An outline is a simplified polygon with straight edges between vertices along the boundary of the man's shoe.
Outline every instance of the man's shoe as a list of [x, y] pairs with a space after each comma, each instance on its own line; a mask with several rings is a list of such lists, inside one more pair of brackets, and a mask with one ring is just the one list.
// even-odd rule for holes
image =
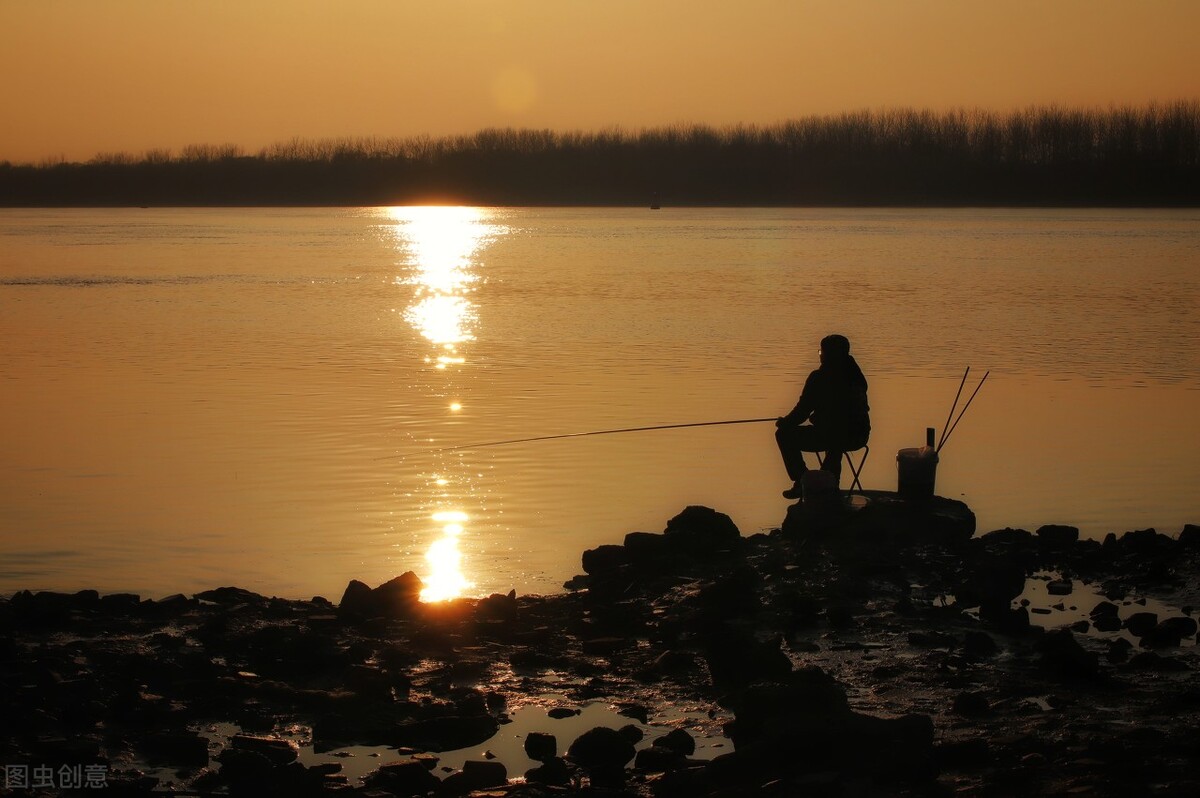
[[802, 486], [800, 482], [796, 482], [791, 489], [783, 491], [782, 496], [789, 499], [802, 499], [803, 495]]

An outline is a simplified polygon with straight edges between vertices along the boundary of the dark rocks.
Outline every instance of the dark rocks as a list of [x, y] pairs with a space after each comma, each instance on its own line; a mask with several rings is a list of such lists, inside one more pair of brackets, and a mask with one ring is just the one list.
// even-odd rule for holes
[[690, 506], [668, 521], [664, 533], [674, 548], [686, 550], [694, 555], [703, 556], [736, 549], [742, 541], [740, 531], [728, 515], [703, 506]]
[[626, 550], [622, 545], [605, 544], [593, 549], [586, 550], [582, 556], [582, 567], [587, 574], [594, 576], [608, 575], [618, 571], [629, 562]]
[[524, 744], [524, 751], [530, 759], [544, 763], [557, 757], [557, 740], [554, 735], [540, 732], [532, 732], [527, 735]]
[[163, 731], [149, 734], [139, 741], [139, 746], [151, 763], [165, 763], [178, 766], [194, 766], [203, 767], [208, 765], [209, 759], [208, 745], [209, 740], [194, 733], [185, 731], [177, 732]]
[[1141, 612], [1133, 614], [1126, 618], [1123, 624], [1124, 628], [1128, 629], [1130, 633], [1137, 637], [1144, 637], [1152, 631], [1158, 624], [1158, 614], [1151, 612]]
[[373, 788], [383, 790], [393, 795], [402, 796], [422, 796], [438, 789], [441, 785], [441, 781], [433, 775], [423, 762], [413, 759], [408, 759], [385, 764], [368, 779], [368, 785]]
[[709, 636], [704, 648], [704, 658], [708, 666], [713, 685], [722, 690], [741, 688], [759, 681], [770, 681], [786, 677], [792, 670], [791, 660], [781, 650], [781, 638], [776, 638], [763, 642], [744, 632], [727, 627], [716, 631]]
[[1180, 616], [1167, 619], [1157, 624], [1140, 636], [1142, 646], [1149, 648], [1165, 648], [1179, 646], [1184, 638], [1195, 636], [1197, 631], [1197, 624], [1194, 619]]
[[297, 759], [298, 755], [298, 749], [294, 744], [285, 740], [239, 734], [232, 738], [231, 745], [234, 750], [253, 752], [262, 756], [274, 765], [286, 764]]
[[1047, 585], [1047, 591], [1049, 595], [1065, 596], [1070, 595], [1073, 591], [1073, 582], [1069, 579], [1051, 580]]
[[390, 738], [393, 745], [423, 748], [433, 751], [449, 751], [480, 744], [492, 737], [499, 730], [499, 723], [494, 717], [484, 714], [462, 716], [450, 715], [397, 724]]
[[360, 620], [381, 617], [397, 619], [407, 619], [416, 617], [420, 606], [420, 592], [424, 585], [414, 572], [407, 572], [372, 590], [359, 580], [352, 580], [348, 585], [339, 604], [338, 613], [343, 618]]
[[497, 761], [488, 761], [466, 760], [461, 771], [451, 774], [442, 781], [441, 790], [446, 793], [458, 795], [500, 786], [507, 784], [507, 771], [504, 765]]
[[1067, 549], [1079, 541], [1079, 531], [1077, 527], [1060, 525], [1045, 525], [1037, 529], [1036, 533], [1039, 545], [1045, 548], [1055, 550], [1062, 550]]
[[623, 768], [635, 755], [635, 749], [633, 744], [617, 730], [604, 727], [596, 727], [579, 736], [569, 747], [568, 756], [582, 767], [589, 769]]
[[1200, 525], [1186, 524], [1183, 528], [1178, 538], [1178, 544], [1182, 547], [1190, 549], [1200, 549]]
[[970, 718], [977, 718], [985, 716], [991, 713], [991, 705], [985, 695], [979, 692], [964, 692], [957, 695], [953, 701], [952, 710], [955, 714]]
[[993, 638], [985, 632], [979, 631], [969, 631], [964, 635], [963, 644], [963, 651], [966, 656], [973, 659], [983, 659], [992, 657], [999, 653], [999, 647]]
[[1041, 653], [1040, 667], [1051, 677], [1070, 681], [1077, 680], [1095, 680], [1099, 675], [1099, 664], [1097, 655], [1084, 649], [1069, 630], [1058, 630], [1046, 634], [1038, 643], [1036, 647]]
[[475, 611], [476, 619], [486, 621], [497, 621], [507, 623], [514, 623], [518, 617], [518, 603], [516, 597], [516, 591], [512, 590], [507, 594], [492, 594], [485, 598], [480, 600]]
[[263, 596], [241, 588], [233, 587], [222, 587], [194, 594], [194, 598], [222, 605], [255, 604], [260, 604], [266, 601]]
[[654, 741], [653, 746], [666, 748], [684, 756], [691, 756], [695, 751], [695, 740], [685, 729], [675, 729]]
[[787, 682], [748, 687], [734, 702], [735, 720], [725, 727], [737, 750], [716, 758], [709, 767], [713, 778], [720, 784], [736, 783], [750, 776], [761, 783], [774, 776], [790, 779], [803, 774], [833, 771], [867, 774], [884, 781], [926, 779], [933, 773], [933, 724], [928, 716], [910, 715], [888, 720], [850, 711], [843, 690], [822, 671], [811, 669], [796, 672]]

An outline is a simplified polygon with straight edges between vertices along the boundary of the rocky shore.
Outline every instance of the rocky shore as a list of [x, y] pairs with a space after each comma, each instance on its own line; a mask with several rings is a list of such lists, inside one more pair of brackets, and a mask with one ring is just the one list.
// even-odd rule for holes
[[[1200, 690], [1194, 609], [1200, 596], [1200, 526], [1167, 534], [1145, 529], [1090, 542], [1065, 525], [977, 533], [966, 505], [941, 499], [917, 505], [874, 493], [853, 507], [793, 506], [779, 530], [744, 537], [727, 516], [707, 508], [687, 507], [659, 533], [637, 532], [582, 554], [583, 571], [560, 596], [500, 595], [425, 605], [412, 572], [375, 587], [351, 581], [339, 601], [268, 598], [232, 586], [152, 601], [126, 594], [21, 592], [0, 603], [0, 794], [208, 795], [520, 796], [817, 796], [1200, 795]], [[500, 745], [506, 729], [519, 727], [516, 755]], [[583, 729], [576, 723], [598, 713], [605, 721]]]

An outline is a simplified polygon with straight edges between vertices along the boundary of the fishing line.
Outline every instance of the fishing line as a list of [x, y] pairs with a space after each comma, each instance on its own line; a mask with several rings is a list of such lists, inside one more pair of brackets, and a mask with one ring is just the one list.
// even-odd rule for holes
[[[774, 422], [778, 417], [729, 420], [661, 425], [581, 432], [468, 444], [432, 450], [422, 453], [429, 454], [470, 449], [475, 449], [521, 443], [600, 435], [710, 426]], [[393, 459], [394, 456], [377, 459]]]

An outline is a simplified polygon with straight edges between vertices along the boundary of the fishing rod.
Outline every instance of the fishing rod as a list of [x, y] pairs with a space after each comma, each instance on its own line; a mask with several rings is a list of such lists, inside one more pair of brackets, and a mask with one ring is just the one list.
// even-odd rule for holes
[[483, 448], [521, 443], [590, 436], [697, 427], [772, 422], [776, 421], [777, 417], [729, 420], [661, 425], [581, 432], [496, 441], [468, 444], [433, 450], [427, 453], [437, 453], [460, 450]]
[[940, 438], [937, 445], [937, 449], [940, 449], [945, 439], [961, 394], [971, 367], [967, 366], [961, 381], [957, 392], [951, 407]]
[[950, 436], [963, 416], [985, 381], [990, 374], [990, 369], [985, 374], [964, 406], [954, 423], [944, 435], [935, 452], [940, 452], [941, 448], [948, 442]]

